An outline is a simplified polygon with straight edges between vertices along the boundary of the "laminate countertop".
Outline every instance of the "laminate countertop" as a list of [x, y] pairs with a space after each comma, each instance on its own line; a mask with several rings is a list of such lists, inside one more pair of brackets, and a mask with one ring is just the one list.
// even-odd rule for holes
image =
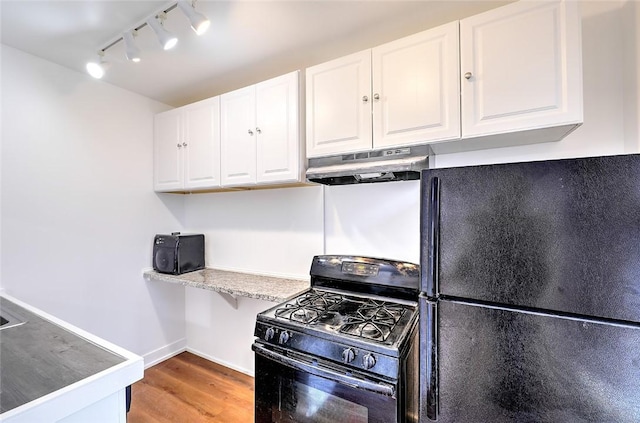
[[[104, 389], [104, 397], [141, 378], [143, 371], [142, 358], [109, 343], [29, 306], [13, 298], [2, 295], [0, 299], [0, 314], [3, 318], [0, 328], [0, 373], [0, 421], [15, 421], [57, 421], [59, 417], [74, 412], [73, 406], [82, 406], [84, 402], [93, 401], [98, 392]], [[91, 392], [89, 400], [87, 392]]]
[[210, 268], [191, 272], [180, 275], [163, 274], [152, 270], [144, 271], [144, 278], [150, 281], [161, 281], [214, 291], [235, 297], [240, 296], [275, 302], [281, 302], [308, 289], [311, 283], [307, 280], [298, 280], [228, 271]]

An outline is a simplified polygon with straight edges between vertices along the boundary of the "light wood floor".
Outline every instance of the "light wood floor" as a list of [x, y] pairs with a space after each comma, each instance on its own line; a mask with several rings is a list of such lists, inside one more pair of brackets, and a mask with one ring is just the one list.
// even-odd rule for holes
[[184, 352], [145, 370], [144, 378], [132, 386], [132, 399], [130, 411], [127, 419], [127, 423], [161, 423], [165, 422], [182, 423], [214, 422], [235, 423], [249, 423], [254, 421], [254, 378], [212, 362], [187, 352]]

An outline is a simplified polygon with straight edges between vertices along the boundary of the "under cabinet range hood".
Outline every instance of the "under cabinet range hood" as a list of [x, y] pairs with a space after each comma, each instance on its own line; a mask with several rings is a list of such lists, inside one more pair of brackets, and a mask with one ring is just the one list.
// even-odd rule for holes
[[365, 152], [353, 153], [314, 158], [310, 158], [306, 175], [307, 181], [330, 185], [340, 185], [410, 180], [420, 179], [420, 170], [429, 168], [429, 161], [433, 154], [431, 148], [427, 145], [382, 149]]

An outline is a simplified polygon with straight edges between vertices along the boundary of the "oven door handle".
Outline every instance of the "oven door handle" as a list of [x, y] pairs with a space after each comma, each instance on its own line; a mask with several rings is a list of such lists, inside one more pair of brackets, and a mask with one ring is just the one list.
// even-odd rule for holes
[[286, 366], [321, 377], [325, 378], [356, 388], [376, 393], [395, 398], [395, 386], [381, 382], [376, 382], [360, 379], [346, 375], [318, 365], [312, 365], [278, 353], [270, 350], [257, 343], [253, 343], [252, 348], [256, 353]]

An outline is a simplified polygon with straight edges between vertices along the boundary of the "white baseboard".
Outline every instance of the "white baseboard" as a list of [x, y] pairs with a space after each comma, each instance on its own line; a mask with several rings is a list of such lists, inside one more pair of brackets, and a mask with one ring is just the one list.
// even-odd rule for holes
[[170, 344], [155, 350], [143, 355], [144, 361], [144, 365], [145, 369], [159, 363], [187, 350], [187, 343], [186, 338], [183, 338]]
[[256, 377], [253, 371], [239, 367], [234, 364], [225, 361], [204, 353], [200, 351], [194, 349], [190, 347], [186, 347], [186, 351], [208, 360], [226, 367], [245, 374], [252, 377]]

